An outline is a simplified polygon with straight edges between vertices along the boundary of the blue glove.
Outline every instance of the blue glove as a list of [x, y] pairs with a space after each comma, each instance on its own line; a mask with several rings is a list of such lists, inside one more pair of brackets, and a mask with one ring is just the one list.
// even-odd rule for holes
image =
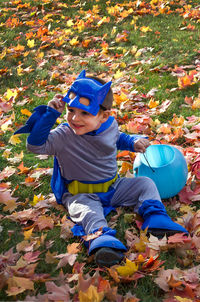
[[33, 113], [24, 126], [15, 132], [14, 134], [26, 133], [30, 133], [30, 134], [27, 140], [29, 144], [39, 146], [45, 143], [48, 137], [50, 131], [57, 119], [61, 114], [61, 113], [54, 109], [50, 107], [45, 105], [42, 105], [35, 108]]

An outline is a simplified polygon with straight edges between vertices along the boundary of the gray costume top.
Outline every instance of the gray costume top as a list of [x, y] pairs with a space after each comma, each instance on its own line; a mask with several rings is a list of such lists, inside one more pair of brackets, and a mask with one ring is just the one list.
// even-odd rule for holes
[[57, 158], [61, 173], [64, 178], [68, 180], [91, 181], [101, 181], [113, 178], [117, 172], [117, 164], [116, 160], [117, 148], [116, 144], [119, 138], [120, 134], [116, 120], [114, 119], [108, 128], [96, 135], [87, 134], [81, 135], [76, 135], [70, 127], [66, 124], [62, 124], [50, 132], [45, 143], [39, 146], [33, 145], [27, 143], [28, 150], [34, 153], [53, 155]]

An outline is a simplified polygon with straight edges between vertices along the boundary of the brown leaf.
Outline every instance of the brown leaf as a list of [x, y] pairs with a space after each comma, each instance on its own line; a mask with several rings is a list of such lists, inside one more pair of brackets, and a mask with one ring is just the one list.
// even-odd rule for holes
[[10, 213], [14, 211], [17, 206], [16, 201], [19, 198], [13, 198], [11, 195], [10, 191], [8, 190], [9, 191], [1, 192], [0, 190], [0, 203], [4, 204], [5, 205], [3, 209], [5, 211], [9, 211]]
[[26, 290], [34, 290], [34, 282], [27, 278], [22, 277], [18, 277], [14, 276], [8, 279], [8, 290], [7, 288], [6, 292], [8, 295], [9, 296], [14, 296], [25, 291]]
[[39, 229], [39, 231], [40, 231], [47, 228], [52, 229], [53, 229], [54, 225], [54, 221], [53, 220], [50, 216], [46, 216], [42, 215], [43, 216], [39, 216], [37, 220], [35, 221], [35, 225], [37, 225]]
[[46, 282], [46, 287], [48, 294], [48, 296], [49, 300], [58, 301], [70, 301], [70, 295], [69, 295], [72, 291], [68, 285], [66, 284], [59, 287], [53, 282]]
[[60, 268], [68, 264], [72, 266], [76, 260], [77, 256], [77, 254], [73, 254], [65, 253], [67, 254], [62, 254], [55, 256], [56, 258], [61, 259], [58, 264], [57, 267], [58, 268]]

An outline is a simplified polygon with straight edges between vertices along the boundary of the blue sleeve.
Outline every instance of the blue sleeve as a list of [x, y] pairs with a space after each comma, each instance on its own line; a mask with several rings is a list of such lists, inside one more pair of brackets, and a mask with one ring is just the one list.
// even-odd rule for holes
[[54, 109], [48, 106], [46, 106], [46, 112], [43, 113], [38, 119], [35, 123], [27, 140], [28, 144], [32, 145], [39, 146], [45, 143], [48, 137], [49, 133], [51, 129], [55, 123], [57, 119], [61, 114], [61, 113]]
[[146, 138], [146, 137], [139, 135], [129, 135], [125, 133], [121, 132], [120, 133], [120, 134], [116, 144], [117, 144], [117, 149], [120, 150], [127, 150], [133, 152], [135, 152], [134, 147], [134, 142], [139, 139], [142, 138]]

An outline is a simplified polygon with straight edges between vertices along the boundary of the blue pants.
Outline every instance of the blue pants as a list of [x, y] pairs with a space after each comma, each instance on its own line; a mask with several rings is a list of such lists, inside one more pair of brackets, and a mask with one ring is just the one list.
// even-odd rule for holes
[[[101, 227], [108, 227], [107, 222], [105, 218], [104, 213], [102, 202], [97, 194], [78, 194], [73, 196], [69, 193], [65, 193], [63, 196], [62, 201], [63, 204], [68, 211], [71, 218], [77, 224], [82, 226], [86, 234], [90, 233], [94, 230]], [[119, 178], [112, 186], [114, 193], [110, 200], [110, 205], [114, 207], [133, 207], [133, 211], [137, 213], [139, 208], [145, 200], [156, 200], [161, 202], [160, 196], [157, 189], [155, 184], [150, 178], [144, 177], [137, 177], [135, 178]]]

